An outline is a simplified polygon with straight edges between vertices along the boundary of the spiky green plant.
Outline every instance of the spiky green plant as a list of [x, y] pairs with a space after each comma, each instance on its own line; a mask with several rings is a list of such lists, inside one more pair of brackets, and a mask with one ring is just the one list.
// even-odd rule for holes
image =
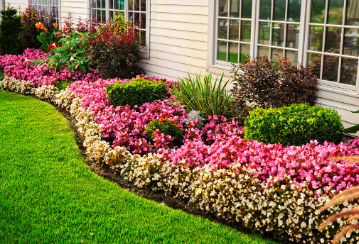
[[[345, 190], [333, 197], [330, 202], [323, 206], [320, 210], [321, 212], [337, 204], [339, 204], [345, 201], [353, 200], [359, 198], [359, 185]], [[322, 230], [335, 220], [342, 218], [348, 217], [347, 221], [350, 221], [354, 219], [359, 219], [359, 207], [347, 211], [343, 211], [339, 213], [333, 215], [328, 218], [320, 225], [318, 227], [319, 230]], [[354, 230], [359, 228], [359, 224], [353, 224], [347, 226], [337, 234], [333, 240], [332, 244], [338, 243], [340, 239], [350, 231]], [[347, 164], [359, 163], [359, 156], [348, 156], [344, 157], [336, 157], [330, 158], [327, 160], [348, 160]]]
[[193, 79], [189, 74], [187, 78], [180, 78], [178, 83], [179, 89], [174, 86], [172, 93], [179, 101], [183, 105], [185, 106], [188, 112], [194, 110], [200, 112], [202, 116], [206, 119], [210, 116], [215, 115], [221, 115], [230, 118], [236, 117], [231, 105], [232, 95], [225, 89], [229, 81], [223, 83], [223, 75], [219, 78], [218, 76], [212, 84], [212, 74], [210, 73], [203, 77], [203, 82], [200, 74], [196, 75]]

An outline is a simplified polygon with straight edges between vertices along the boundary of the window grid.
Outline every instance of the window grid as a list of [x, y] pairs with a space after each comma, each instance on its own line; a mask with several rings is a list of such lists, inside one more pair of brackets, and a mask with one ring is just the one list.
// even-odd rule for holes
[[93, 10], [93, 16], [98, 19], [101, 23], [105, 23], [108, 19], [113, 17], [115, 13], [120, 12], [124, 14], [126, 21], [138, 31], [139, 39], [142, 47], [146, 46], [147, 23], [146, 19], [147, 13], [147, 0], [92, 0]]
[[[319, 79], [346, 85], [358, 85], [358, 73], [359, 35], [352, 35], [352, 33], [359, 33], [359, 22], [357, 26], [352, 24], [347, 25], [346, 21], [348, 7], [347, 5], [348, 1], [343, 1], [341, 6], [339, 6], [339, 12], [336, 14], [330, 14], [330, 0], [326, 0], [325, 4], [323, 20], [313, 18], [313, 13], [311, 12], [307, 19], [308, 31], [308, 45], [306, 46], [307, 64], [312, 66], [317, 74]], [[320, 61], [320, 66], [317, 68], [318, 58]], [[312, 2], [311, 0], [309, 8], [314, 12], [311, 6]], [[333, 18], [338, 23], [328, 23], [333, 22]], [[336, 18], [338, 14], [340, 18]], [[317, 47], [321, 45], [321, 49]]]
[[[251, 38], [251, 23], [252, 1], [244, 0], [219, 0], [216, 5], [217, 5], [216, 10], [218, 14], [216, 21], [216, 49], [218, 50], [216, 53], [216, 59], [221, 61], [237, 63], [242, 62], [250, 56]], [[249, 13], [244, 14], [245, 7], [249, 6], [250, 2]]]
[[59, 24], [59, 7], [58, 0], [29, 0], [29, 4], [31, 7], [35, 7], [38, 11], [44, 11], [48, 14], [52, 11], [54, 11], [55, 15], [55, 19], [58, 24]]

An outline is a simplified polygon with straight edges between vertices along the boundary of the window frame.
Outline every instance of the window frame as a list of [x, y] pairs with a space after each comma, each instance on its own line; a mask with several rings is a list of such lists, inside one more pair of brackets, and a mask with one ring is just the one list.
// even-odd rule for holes
[[39, 2], [41, 0], [28, 0], [27, 2], [28, 4], [26, 5], [38, 8], [40, 6], [47, 6], [47, 11], [50, 11], [51, 7], [57, 7], [57, 18], [54, 19], [57, 21], [58, 27], [60, 30], [61, 26], [61, 19], [60, 12], [61, 14], [60, 5], [61, 7], [60, 1], [62, 0], [57, 0], [58, 5], [50, 4], [50, 1], [55, 1], [53, 0], [45, 0], [47, 1], [47, 5], [45, 5], [37, 3], [35, 4], [34, 4], [30, 2], [35, 1]]
[[[219, 4], [219, 0], [210, 1], [211, 5], [209, 9], [210, 13], [209, 20], [209, 32], [210, 36], [209, 51], [209, 55], [210, 59], [208, 63], [207, 72], [211, 67], [230, 70], [232, 66], [231, 63], [217, 60], [218, 30], [218, 21], [219, 17], [218, 13]], [[311, 7], [311, 0], [302, 0], [301, 5], [300, 22], [296, 23], [296, 24], [300, 25], [299, 30], [298, 53], [297, 61], [305, 67], [306, 67], [308, 46]], [[250, 47], [250, 57], [255, 57], [258, 55], [259, 39], [260, 5], [260, 1], [254, 0], [252, 2], [251, 36]], [[317, 79], [319, 84], [340, 89], [344, 91], [359, 94], [359, 57], [358, 60], [358, 70], [355, 85], [351, 85], [337, 82]], [[343, 53], [336, 56], [347, 57]], [[288, 49], [284, 46], [278, 49]], [[270, 42], [267, 46], [273, 46]], [[269, 22], [283, 22], [281, 21], [272, 21]], [[342, 22], [341, 26], [345, 26]], [[337, 69], [341, 69], [340, 65]], [[327, 3], [329, 0], [326, 0], [326, 5]], [[289, 21], [282, 21], [286, 23]], [[325, 25], [329, 26], [331, 25], [327, 24]], [[323, 57], [322, 62], [323, 64]]]
[[[150, 15], [151, 0], [146, 0], [146, 46], [140, 48], [141, 53], [141, 57], [144, 59], [149, 59], [150, 47], [150, 18], [151, 20]], [[125, 4], [123, 12], [124, 12], [125, 20], [128, 21], [129, 12], [128, 9], [128, 1], [130, 0], [125, 0]], [[106, 1], [105, 4], [106, 10], [105, 8], [106, 13], [106, 17], [108, 17], [110, 16], [109, 11], [110, 13], [109, 6], [109, 2], [108, 0], [104, 0]], [[92, 13], [89, 13], [92, 9], [90, 9], [90, 5], [92, 4], [92, 0], [88, 0], [90, 1], [87, 1], [88, 6], [88, 16], [91, 16], [92, 18]]]

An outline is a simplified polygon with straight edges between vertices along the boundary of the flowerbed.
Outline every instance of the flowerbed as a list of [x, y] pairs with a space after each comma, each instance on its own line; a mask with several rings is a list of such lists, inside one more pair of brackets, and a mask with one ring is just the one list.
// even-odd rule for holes
[[8, 55], [0, 56], [0, 68], [5, 70], [5, 76], [12, 77], [21, 80], [31, 81], [35, 87], [39, 87], [43, 85], [53, 85], [60, 81], [64, 81], [73, 82], [79, 80], [95, 81], [101, 77], [98, 73], [98, 70], [90, 69], [91, 72], [83, 73], [79, 71], [75, 71], [71, 72], [66, 68], [56, 71], [45, 63], [41, 65], [30, 65], [32, 60], [43, 59], [48, 55], [37, 49], [26, 49], [22, 55]]
[[[25, 93], [31, 93], [42, 99], [53, 101], [59, 106], [65, 108], [76, 118], [79, 131], [84, 137], [84, 142], [89, 158], [99, 165], [107, 164], [116, 172], [139, 187], [145, 187], [153, 191], [162, 190], [171, 195], [181, 197], [205, 211], [212, 212], [229, 221], [236, 221], [253, 230], [262, 232], [271, 231], [278, 240], [306, 243], [328, 243], [339, 229], [348, 223], [343, 220], [320, 232], [316, 228], [325, 219], [333, 213], [345, 209], [357, 208], [358, 203], [346, 202], [321, 214], [318, 209], [329, 201], [329, 197], [341, 190], [358, 184], [359, 180], [357, 165], [344, 166], [344, 162], [333, 162], [324, 160], [328, 157], [352, 155], [359, 155], [359, 138], [337, 145], [330, 143], [319, 145], [315, 140], [305, 145], [283, 147], [279, 144], [272, 145], [243, 139], [243, 129], [234, 121], [226, 121], [225, 117], [215, 116], [209, 118], [209, 122], [201, 130], [195, 127], [196, 121], [189, 121], [184, 109], [170, 95], [166, 100], [146, 103], [139, 107], [119, 106], [115, 108], [109, 103], [106, 93], [106, 87], [114, 83], [117, 79], [107, 80], [100, 79], [76, 81], [60, 94], [55, 86], [39, 86], [42, 80], [30, 81], [20, 81], [7, 76], [0, 84], [0, 88]], [[174, 120], [184, 131], [184, 145], [173, 145], [173, 138], [158, 131], [151, 140], [145, 129], [149, 122], [158, 118]], [[359, 239], [358, 230], [342, 239], [353, 243]], [[171, 90], [172, 82], [163, 80]], [[161, 80], [152, 76], [151, 80]], [[119, 80], [124, 83], [129, 80]]]

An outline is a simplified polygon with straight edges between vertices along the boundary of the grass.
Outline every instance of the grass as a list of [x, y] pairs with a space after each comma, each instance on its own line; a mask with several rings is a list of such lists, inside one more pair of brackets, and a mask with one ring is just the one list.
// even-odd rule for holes
[[171, 209], [158, 203], [143, 199], [92, 173], [82, 158], [81, 153], [76, 144], [75, 136], [67, 120], [50, 105], [32, 98], [0, 90], [0, 243], [140, 243], [274, 243], [257, 237], [244, 234], [222, 225], [176, 210]]

